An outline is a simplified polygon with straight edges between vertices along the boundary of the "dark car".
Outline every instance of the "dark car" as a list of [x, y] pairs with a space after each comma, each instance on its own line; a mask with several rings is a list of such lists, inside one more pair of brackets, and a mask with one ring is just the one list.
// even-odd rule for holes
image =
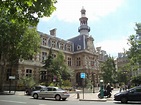
[[137, 87], [132, 88], [126, 91], [120, 92], [121, 93], [116, 93], [114, 96], [114, 100], [117, 101], [121, 101], [121, 103], [127, 103], [129, 101], [141, 101], [141, 86], [137, 86]]
[[32, 92], [38, 90], [40, 90], [46, 88], [46, 86], [38, 85], [36, 86], [35, 86], [31, 88], [26, 88], [25, 92], [27, 95], [31, 95]]

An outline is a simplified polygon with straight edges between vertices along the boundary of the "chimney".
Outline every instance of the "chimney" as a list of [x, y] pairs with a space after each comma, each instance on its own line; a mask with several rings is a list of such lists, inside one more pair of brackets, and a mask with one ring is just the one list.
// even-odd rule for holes
[[56, 36], [56, 28], [55, 28], [51, 30], [50, 31], [50, 35], [54, 36], [55, 38]]

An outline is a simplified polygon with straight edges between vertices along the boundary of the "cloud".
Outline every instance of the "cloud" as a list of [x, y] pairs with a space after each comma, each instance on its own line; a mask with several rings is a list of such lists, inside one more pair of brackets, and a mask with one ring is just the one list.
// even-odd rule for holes
[[[86, 13], [86, 14], [90, 21], [97, 20], [102, 17], [107, 15], [117, 10], [122, 4], [124, 0], [58, 0], [58, 3], [56, 4], [57, 10], [54, 12], [50, 18], [57, 17], [60, 21], [61, 20], [68, 22], [77, 22], [79, 17], [81, 16], [80, 11], [83, 5], [87, 12]], [[43, 18], [40, 20], [44, 21], [47, 21], [49, 18]]]
[[123, 37], [120, 39], [114, 39], [106, 40], [96, 43], [96, 47], [100, 47], [101, 45], [101, 49], [106, 51], [108, 55], [110, 54], [112, 56], [116, 56], [119, 54], [117, 53], [124, 52], [124, 49], [127, 50], [129, 49], [129, 45], [128, 47], [127, 42], [128, 37]]

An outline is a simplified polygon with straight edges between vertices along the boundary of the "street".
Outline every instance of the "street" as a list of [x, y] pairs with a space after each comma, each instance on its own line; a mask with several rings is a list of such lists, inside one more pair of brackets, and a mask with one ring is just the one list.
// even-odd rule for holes
[[[90, 105], [95, 105], [93, 104], [98, 105], [119, 105], [117, 104], [121, 105], [121, 104], [120, 102], [109, 101], [105, 102], [89, 101], [80, 101], [77, 99], [68, 98], [66, 101], [56, 101], [53, 99], [47, 99], [43, 100], [39, 99], [34, 99], [30, 96], [16, 95], [0, 95], [0, 105], [87, 105], [85, 104]], [[135, 103], [130, 103], [127, 105], [135, 104], [133, 105], [137, 105], [141, 103], [137, 103], [133, 102]], [[126, 105], [127, 104], [122, 104], [122, 105]]]

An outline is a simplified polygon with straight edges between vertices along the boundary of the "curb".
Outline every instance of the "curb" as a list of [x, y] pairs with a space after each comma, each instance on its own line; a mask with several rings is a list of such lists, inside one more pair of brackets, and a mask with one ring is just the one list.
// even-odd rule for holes
[[79, 99], [79, 101], [93, 101], [102, 102], [106, 102], [108, 100], [106, 99]]

